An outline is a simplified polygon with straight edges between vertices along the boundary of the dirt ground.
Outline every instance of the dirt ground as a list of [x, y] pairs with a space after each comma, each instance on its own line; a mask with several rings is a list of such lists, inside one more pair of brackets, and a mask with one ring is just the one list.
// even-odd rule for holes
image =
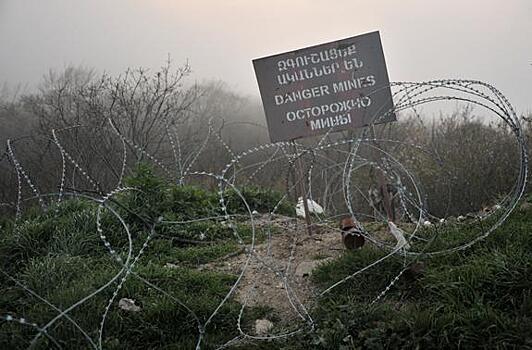
[[[297, 313], [288, 296], [287, 289], [293, 291], [293, 295], [308, 309], [311, 302], [315, 300], [316, 291], [310, 279], [311, 271], [319, 265], [339, 256], [345, 251], [339, 229], [322, 225], [314, 227], [312, 235], [308, 235], [304, 221], [299, 219], [277, 216], [270, 221], [268, 216], [256, 217], [255, 223], [258, 227], [265, 228], [270, 225], [275, 233], [263, 243], [256, 245], [237, 290], [235, 296], [238, 301], [249, 306], [264, 306], [271, 307], [280, 318], [286, 321], [299, 318]], [[236, 274], [240, 274], [249, 256], [245, 251], [240, 254], [214, 263], [203, 265], [201, 269], [211, 269]]]

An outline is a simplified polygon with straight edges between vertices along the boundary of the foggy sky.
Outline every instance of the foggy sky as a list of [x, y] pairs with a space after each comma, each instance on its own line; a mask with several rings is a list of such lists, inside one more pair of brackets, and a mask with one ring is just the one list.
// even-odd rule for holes
[[49, 69], [60, 70], [69, 65], [88, 67], [118, 75], [128, 67], [146, 67], [155, 69], [163, 65], [169, 54], [176, 65], [189, 60], [193, 70], [192, 80], [222, 79], [239, 92], [255, 96], [259, 94], [251, 60], [260, 57], [378, 30], [380, 31], [391, 81], [416, 81], [449, 78], [478, 79], [492, 84], [503, 92], [520, 112], [532, 111], [532, 0], [444, 0], [364, 0], [272, 0], [266, 1], [240, 0], [0, 0], [0, 85], [6, 81], [10, 86], [26, 83], [31, 90]]

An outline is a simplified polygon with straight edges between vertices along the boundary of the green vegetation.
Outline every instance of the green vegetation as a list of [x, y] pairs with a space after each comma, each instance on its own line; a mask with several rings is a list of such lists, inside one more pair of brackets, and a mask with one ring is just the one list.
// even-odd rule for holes
[[[473, 349], [532, 349], [532, 209], [523, 209], [515, 211], [505, 224], [485, 240], [462, 252], [423, 260], [424, 272], [416, 275], [407, 270], [379, 302], [369, 305], [388, 285], [403, 268], [404, 258], [396, 257], [387, 260], [333, 290], [322, 299], [313, 313], [317, 326], [317, 333], [298, 337], [278, 346], [285, 349], [445, 349], [450, 348]], [[362, 250], [346, 254], [337, 260], [318, 268], [313, 275], [314, 281], [323, 289], [383, 256], [384, 252], [367, 246]], [[441, 232], [442, 236], [458, 243], [466, 235], [474, 235], [478, 232], [451, 226]]]
[[[241, 250], [234, 228], [220, 220], [213, 219], [193, 223], [157, 224], [157, 229], [131, 275], [121, 289], [110, 310], [104, 327], [103, 344], [104, 349], [143, 349], [160, 347], [163, 343], [165, 348], [182, 349], [194, 348], [199, 335], [198, 325], [193, 315], [175, 300], [181, 301], [196, 314], [202, 323], [206, 321], [236, 281], [235, 275], [204, 269], [197, 269], [198, 265], [210, 263]], [[0, 269], [6, 273], [0, 273], [0, 315], [10, 314], [43, 325], [56, 316], [57, 311], [26, 291], [6, 274], [14, 278], [59, 308], [65, 309], [103, 286], [121, 271], [122, 265], [110, 256], [96, 229], [97, 205], [87, 200], [73, 199], [51, 207], [46, 213], [34, 210], [22, 217], [14, 230], [12, 220], [2, 219], [0, 233]], [[138, 189], [117, 194], [108, 202], [127, 222], [133, 241], [133, 257], [137, 254], [148, 237], [149, 227], [161, 217], [166, 221], [185, 221], [200, 218], [221, 216], [218, 194], [195, 187], [170, 185], [154, 175], [151, 168], [141, 165], [133, 176], [126, 180], [126, 185]], [[113, 284], [68, 314], [93, 338], [97, 340], [99, 325], [106, 306], [120, 279]], [[241, 305], [230, 299], [208, 325], [204, 348], [212, 348], [225, 342], [239, 334], [235, 327]], [[25, 327], [17, 323], [0, 321], [0, 349], [26, 348], [37, 331], [31, 327]], [[110, 212], [103, 209], [101, 219], [103, 233], [115, 251], [123, 258], [127, 256], [128, 241], [125, 229]], [[91, 345], [70, 322], [62, 318], [47, 331], [65, 348], [87, 348]], [[242, 192], [254, 194], [247, 199], [252, 210], [263, 210], [283, 197], [277, 192], [246, 187]], [[230, 214], [247, 214], [246, 208], [238, 203], [233, 189], [227, 193]], [[142, 312], [128, 312], [117, 307], [120, 298], [131, 298], [142, 308]], [[251, 241], [252, 228], [242, 221], [236, 223], [236, 231], [245, 242]], [[268, 311], [264, 308], [255, 308], [246, 315], [253, 320]], [[37, 348], [51, 348], [53, 344], [44, 336], [37, 342]], [[266, 234], [258, 228], [255, 232], [257, 241], [263, 240]], [[244, 319], [245, 328], [252, 321]], [[148, 286], [141, 278], [153, 284]], [[155, 290], [154, 285], [164, 291]], [[285, 204], [282, 208], [291, 208]]]
[[[240, 345], [241, 349], [370, 349], [409, 348], [428, 349], [451, 348], [532, 348], [532, 210], [530, 206], [514, 212], [504, 225], [487, 238], [469, 249], [453, 254], [416, 260], [392, 257], [332, 290], [310, 311], [316, 323], [316, 331], [273, 342], [259, 342]], [[133, 255], [137, 254], [148, 237], [149, 227], [159, 220], [156, 231], [142, 256], [111, 307], [104, 327], [103, 344], [104, 349], [194, 349], [199, 334], [196, 319], [176, 299], [180, 300], [204, 322], [223, 299], [236, 279], [235, 275], [197, 266], [219, 261], [241, 249], [232, 227], [220, 219], [189, 223], [164, 223], [221, 215], [218, 194], [194, 187], [170, 185], [154, 176], [150, 168], [142, 166], [125, 183], [138, 189], [117, 194], [108, 203], [127, 221], [133, 240]], [[61, 309], [67, 308], [105, 284], [121, 271], [122, 266], [110, 256], [96, 230], [97, 204], [81, 199], [63, 201], [44, 213], [32, 211], [24, 215], [13, 231], [13, 221], [3, 218], [0, 222], [0, 269]], [[0, 273], [0, 315], [10, 314], [43, 325], [57, 315], [57, 311], [26, 291], [4, 273]], [[312, 276], [314, 284], [323, 289], [382, 257], [384, 253], [368, 244], [361, 250], [347, 253], [315, 270]], [[204, 348], [211, 349], [237, 336], [236, 326], [240, 305], [236, 300], [230, 299], [207, 327]], [[69, 313], [93, 339], [97, 339], [99, 325], [109, 299], [118, 283], [118, 279], [113, 285]], [[0, 321], [0, 349], [26, 348], [37, 330], [12, 322]], [[429, 252], [454, 246], [481, 232], [478, 224], [442, 227]], [[101, 224], [107, 239], [122, 258], [126, 257], [128, 242], [125, 231], [118, 220], [107, 211], [102, 211]], [[47, 331], [65, 348], [88, 348], [89, 344], [75, 327], [62, 318]], [[266, 212], [282, 197], [279, 193], [255, 188], [242, 189], [251, 209]], [[404, 267], [421, 262], [425, 268], [419, 273], [405, 272], [378, 303], [370, 304]], [[246, 311], [243, 323], [244, 328], [249, 329], [256, 318], [267, 316], [277, 320], [268, 307], [257, 307]], [[247, 213], [232, 189], [226, 193], [228, 210], [233, 214]], [[118, 306], [119, 298], [131, 298], [142, 308], [140, 312], [123, 311]], [[250, 242], [252, 230], [245, 220], [235, 223], [241, 239]], [[53, 348], [49, 339], [40, 337], [37, 349]], [[256, 239], [263, 240], [266, 233], [258, 229]], [[291, 206], [287, 204], [282, 210], [289, 214]], [[275, 331], [283, 331], [277, 322]]]

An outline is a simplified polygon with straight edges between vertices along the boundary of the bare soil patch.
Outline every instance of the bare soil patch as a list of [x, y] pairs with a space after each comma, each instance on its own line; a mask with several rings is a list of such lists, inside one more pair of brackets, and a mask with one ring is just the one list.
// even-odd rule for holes
[[[264, 242], [256, 245], [252, 253], [248, 249], [239, 254], [217, 262], [202, 265], [199, 269], [210, 269], [239, 275], [247, 262], [244, 273], [234, 296], [240, 303], [244, 303], [248, 306], [266, 306], [272, 308], [281, 319], [288, 320], [299, 317], [292, 303], [296, 299], [307, 308], [318, 292], [310, 280], [310, 276], [314, 268], [341, 255], [345, 250], [338, 230], [324, 226], [314, 227], [313, 233], [309, 237], [303, 220], [280, 216], [276, 216], [270, 220], [269, 216], [263, 216], [255, 218], [255, 224], [259, 227], [266, 228], [269, 224], [277, 232]], [[292, 291], [292, 302], [288, 291]]]

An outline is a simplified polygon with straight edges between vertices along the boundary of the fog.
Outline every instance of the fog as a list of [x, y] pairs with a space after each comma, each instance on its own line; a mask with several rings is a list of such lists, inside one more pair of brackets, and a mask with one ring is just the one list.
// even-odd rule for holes
[[49, 69], [60, 70], [69, 65], [90, 67], [117, 75], [128, 67], [160, 68], [169, 55], [177, 65], [188, 60], [193, 70], [192, 80], [221, 79], [238, 92], [249, 96], [259, 96], [251, 59], [376, 30], [381, 33], [391, 81], [414, 81], [447, 78], [479, 79], [492, 84], [504, 92], [519, 112], [531, 111], [530, 90], [532, 78], [532, 4], [529, 0], [493, 1], [461, 1], [429, 2], [421, 0], [393, 1], [308, 1], [298, 0], [287, 2], [278, 0], [261, 2], [244, 0], [215, 1], [211, 0], [186, 1], [156, 0], [147, 1], [135, 0], [0, 0], [0, 85], [19, 86], [32, 91]]

